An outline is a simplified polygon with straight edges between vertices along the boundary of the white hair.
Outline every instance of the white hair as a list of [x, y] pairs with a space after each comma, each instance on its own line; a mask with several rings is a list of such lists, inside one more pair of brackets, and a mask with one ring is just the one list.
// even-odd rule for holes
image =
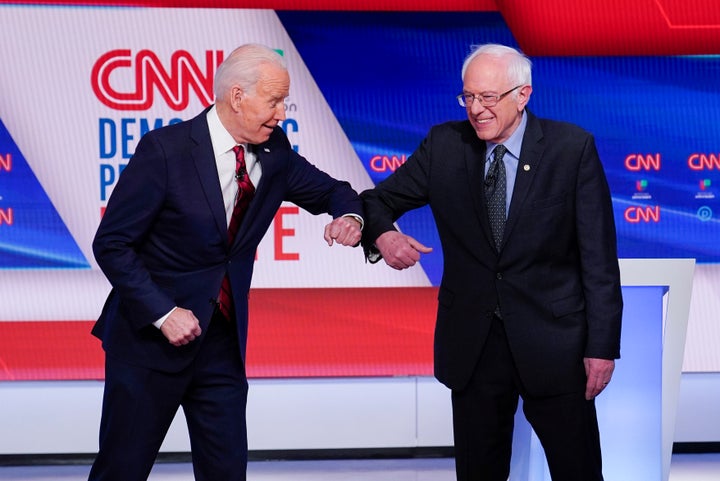
[[214, 80], [214, 91], [216, 99], [224, 97], [234, 85], [240, 85], [245, 92], [253, 92], [260, 75], [259, 67], [264, 64], [271, 64], [287, 70], [285, 58], [276, 51], [266, 46], [259, 44], [247, 44], [234, 49], [217, 69]]
[[529, 58], [519, 51], [511, 47], [499, 44], [484, 44], [471, 46], [471, 52], [464, 61], [461, 72], [461, 79], [464, 80], [467, 69], [472, 60], [481, 55], [486, 55], [498, 58], [509, 57], [507, 75], [509, 80], [516, 85], [532, 85], [532, 79], [531, 70], [532, 64]]

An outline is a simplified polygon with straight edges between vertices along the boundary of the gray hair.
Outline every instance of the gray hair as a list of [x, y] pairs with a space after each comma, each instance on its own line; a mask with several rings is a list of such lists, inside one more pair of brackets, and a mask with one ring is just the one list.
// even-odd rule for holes
[[223, 98], [234, 85], [239, 85], [245, 92], [253, 92], [260, 75], [259, 66], [266, 64], [273, 64], [287, 71], [286, 59], [276, 51], [266, 46], [259, 44], [247, 44], [234, 49], [217, 69], [214, 79], [214, 92], [216, 99]]
[[519, 51], [511, 47], [499, 44], [484, 44], [471, 46], [471, 52], [464, 61], [461, 73], [461, 79], [464, 80], [467, 69], [472, 60], [481, 55], [487, 55], [498, 58], [509, 57], [507, 75], [510, 81], [515, 85], [532, 85], [532, 79], [531, 70], [532, 64], [529, 58]]

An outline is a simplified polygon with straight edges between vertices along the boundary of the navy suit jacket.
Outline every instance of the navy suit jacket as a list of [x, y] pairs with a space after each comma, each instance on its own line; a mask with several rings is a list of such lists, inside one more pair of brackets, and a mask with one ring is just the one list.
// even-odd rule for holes
[[228, 241], [225, 209], [206, 118], [206, 111], [193, 119], [152, 131], [143, 136], [114, 190], [93, 242], [93, 250], [98, 263], [112, 285], [112, 289], [92, 333], [101, 339], [107, 353], [131, 363], [169, 372], [179, 371], [191, 362], [202, 341], [202, 337], [182, 347], [173, 347], [153, 324], [175, 306], [191, 310], [206, 333], [223, 277], [228, 273], [233, 293], [241, 355], [245, 357], [248, 317], [248, 295], [257, 247], [282, 201], [290, 201], [314, 214], [327, 213], [335, 217], [350, 213], [362, 215], [362, 202], [348, 183], [336, 180], [312, 165], [292, 149], [282, 129], [277, 126], [267, 142], [251, 147], [262, 167], [262, 178], [232, 246]]
[[362, 193], [366, 214], [363, 241], [367, 249], [381, 233], [393, 228], [393, 222], [406, 211], [429, 203], [437, 226], [444, 257], [444, 270], [439, 293], [434, 349], [435, 375], [451, 389], [461, 389], [467, 384], [482, 350], [496, 305], [500, 306], [511, 350], [525, 388], [535, 395], [550, 395], [575, 390], [586, 381], [582, 357], [613, 359], [619, 357], [622, 304], [613, 213], [609, 189], [592, 135], [573, 125], [538, 118], [528, 112], [528, 121], [521, 148], [520, 161], [501, 248], [497, 251], [491, 233], [483, 187], [486, 144], [478, 138], [468, 121], [451, 122], [435, 126], [404, 165], [374, 189]]

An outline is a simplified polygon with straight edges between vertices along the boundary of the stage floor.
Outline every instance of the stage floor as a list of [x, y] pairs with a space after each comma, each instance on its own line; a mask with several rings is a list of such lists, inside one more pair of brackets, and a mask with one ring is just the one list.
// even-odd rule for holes
[[[443, 458], [416, 458], [411, 459], [285, 461], [251, 461], [248, 468], [248, 481], [455, 481], [453, 459]], [[709, 454], [674, 454], [672, 459], [670, 481], [717, 481], [720, 477], [720, 452]], [[4, 481], [81, 481], [87, 479], [88, 465], [77, 465], [45, 466], [22, 466], [0, 467], [0, 478]], [[157, 463], [148, 481], [193, 481], [191, 464], [184, 463]]]

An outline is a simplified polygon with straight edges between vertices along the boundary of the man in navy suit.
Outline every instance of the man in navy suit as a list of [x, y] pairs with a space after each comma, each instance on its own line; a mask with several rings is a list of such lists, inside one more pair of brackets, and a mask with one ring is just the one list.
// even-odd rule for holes
[[[234, 50], [216, 71], [215, 85], [216, 104], [189, 121], [151, 131], [143, 137], [114, 190], [92, 245], [98, 263], [113, 287], [92, 333], [101, 339], [106, 354], [105, 387], [98, 454], [89, 475], [90, 480], [138, 481], [147, 479], [162, 442], [179, 406], [183, 407], [189, 430], [195, 479], [205, 481], [245, 480], [247, 460], [246, 409], [247, 383], [244, 363], [248, 322], [248, 295], [256, 250], [282, 201], [290, 201], [314, 214], [329, 213], [334, 219], [324, 229], [326, 243], [353, 246], [361, 241], [362, 202], [348, 183], [336, 180], [309, 163], [292, 149], [279, 123], [285, 119], [284, 102], [289, 93], [290, 80], [283, 57], [265, 46], [250, 44]], [[251, 199], [244, 214], [232, 221], [235, 198]], [[232, 294], [226, 299], [229, 310], [219, 308], [221, 285]], [[228, 232], [233, 221], [238, 229], [231, 242]]]
[[376, 188], [362, 193], [366, 215], [363, 242], [371, 262], [381, 257], [396, 270], [412, 266], [430, 249], [394, 228], [392, 223], [406, 211], [428, 204], [434, 216], [444, 254], [444, 270], [438, 296], [434, 362], [436, 377], [451, 389], [457, 477], [459, 481], [506, 481], [509, 474], [514, 415], [521, 395], [524, 413], [543, 444], [553, 481], [602, 481], [601, 453], [594, 399], [611, 380], [615, 359], [619, 357], [622, 304], [614, 222], [609, 190], [592, 135], [574, 125], [537, 118], [525, 108], [532, 92], [530, 60], [513, 48], [493, 44], [478, 47], [465, 60], [462, 71], [463, 89], [457, 100], [466, 108], [467, 120], [435, 125], [406, 163]]

